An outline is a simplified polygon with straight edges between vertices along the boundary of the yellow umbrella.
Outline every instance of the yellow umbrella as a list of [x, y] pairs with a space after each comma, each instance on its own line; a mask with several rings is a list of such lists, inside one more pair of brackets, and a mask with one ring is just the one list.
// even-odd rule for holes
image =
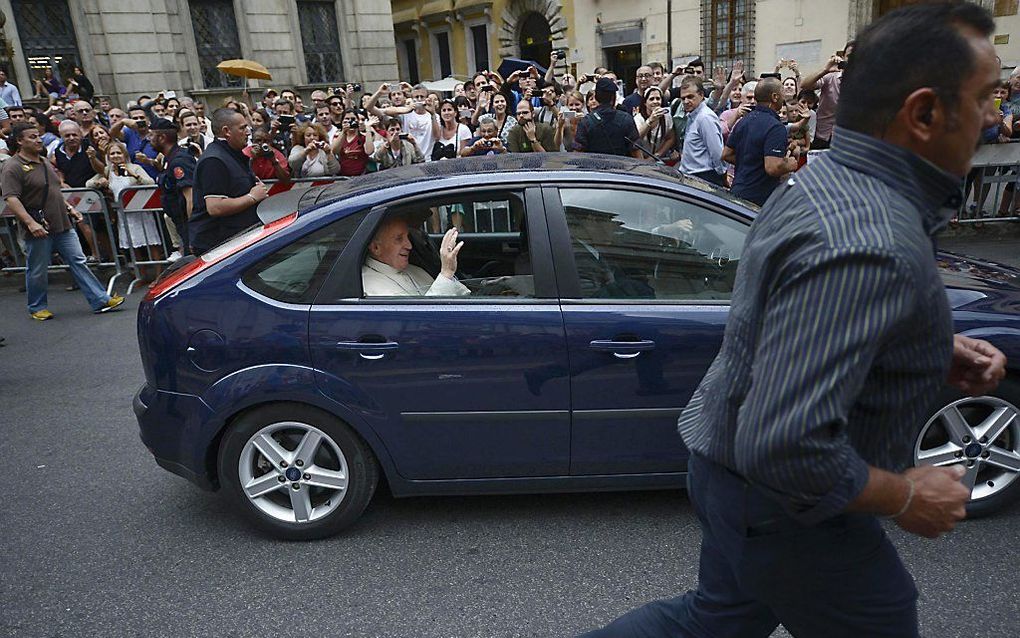
[[218, 64], [216, 68], [227, 74], [249, 79], [258, 79], [271, 80], [272, 76], [264, 66], [254, 61], [243, 59], [226, 60]]

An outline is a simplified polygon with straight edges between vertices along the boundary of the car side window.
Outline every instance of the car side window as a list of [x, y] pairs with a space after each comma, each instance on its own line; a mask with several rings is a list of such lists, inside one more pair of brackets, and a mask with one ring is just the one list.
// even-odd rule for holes
[[[515, 191], [480, 191], [465, 195], [461, 193], [390, 207], [377, 227], [364, 255], [363, 282], [366, 297], [406, 297], [410, 296], [457, 297], [467, 300], [486, 297], [531, 298], [535, 295], [523, 194]], [[457, 283], [452, 287], [440, 279], [442, 263], [438, 250], [445, 233], [452, 228], [459, 230], [458, 240], [464, 244], [458, 254], [456, 276]], [[393, 219], [406, 221], [406, 237], [410, 252], [400, 248], [405, 230], [403, 224], [391, 225]], [[373, 241], [378, 243], [373, 254]], [[393, 240], [387, 236], [396, 232]]]
[[281, 248], [247, 270], [241, 281], [254, 291], [276, 300], [288, 303], [311, 303], [333, 264], [365, 217], [366, 211], [346, 216]]
[[667, 196], [632, 191], [591, 188], [564, 188], [559, 191], [571, 239], [571, 250], [576, 264], [582, 298], [653, 300], [725, 300], [731, 297], [737, 267], [749, 226], [698, 204]]

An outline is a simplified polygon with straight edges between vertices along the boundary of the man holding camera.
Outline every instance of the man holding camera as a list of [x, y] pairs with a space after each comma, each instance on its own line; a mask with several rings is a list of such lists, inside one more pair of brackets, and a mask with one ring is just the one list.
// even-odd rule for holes
[[206, 147], [196, 167], [193, 191], [193, 212], [188, 224], [190, 242], [193, 254], [200, 255], [232, 236], [259, 222], [256, 206], [269, 196], [266, 186], [256, 178], [243, 151], [247, 144], [250, 128], [245, 116], [232, 109], [224, 107], [212, 112], [211, 123], [216, 139]]
[[28, 124], [14, 125], [11, 137], [16, 153], [0, 168], [0, 193], [20, 223], [27, 258], [26, 285], [28, 309], [33, 320], [43, 321], [53, 318], [53, 313], [47, 309], [48, 270], [53, 252], [57, 252], [70, 270], [72, 276], [94, 312], [100, 313], [115, 309], [123, 303], [123, 297], [108, 295], [87, 266], [86, 259], [72, 224], [82, 221], [82, 215], [66, 204], [61, 191], [60, 179], [51, 166], [41, 155], [43, 148], [42, 139], [36, 127]]
[[435, 140], [440, 134], [439, 119], [435, 111], [435, 105], [428, 100], [428, 90], [421, 84], [414, 86], [411, 91], [411, 105], [394, 105], [380, 110], [376, 105], [379, 96], [390, 88], [388, 84], [383, 84], [371, 97], [366, 107], [368, 111], [381, 119], [385, 117], [396, 117], [402, 122], [403, 132], [408, 133], [414, 138], [417, 148], [423, 153], [426, 158], [430, 157]]
[[830, 57], [825, 67], [819, 71], [804, 78], [800, 86], [802, 90], [820, 90], [820, 97], [816, 115], [816, 126], [815, 135], [812, 141], [812, 149], [829, 149], [830, 141], [835, 123], [837, 106], [839, 98], [843, 73], [846, 63], [849, 59], [855, 45], [854, 40], [846, 43], [844, 50], [839, 52]]
[[595, 86], [595, 97], [598, 103], [598, 107], [582, 119], [578, 124], [573, 146], [573, 151], [611, 154], [641, 158], [641, 151], [633, 146], [639, 135], [634, 119], [631, 114], [614, 108], [617, 94], [617, 84], [608, 77], [600, 77]]
[[400, 119], [395, 117], [386, 119], [387, 144], [378, 148], [372, 157], [377, 163], [380, 171], [397, 166], [405, 166], [424, 162], [425, 158], [413, 136], [403, 131], [403, 125]]

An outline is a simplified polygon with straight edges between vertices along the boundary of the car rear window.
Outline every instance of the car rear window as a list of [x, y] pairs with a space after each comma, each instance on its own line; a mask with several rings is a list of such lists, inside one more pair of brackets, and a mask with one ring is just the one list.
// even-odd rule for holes
[[365, 212], [347, 216], [322, 228], [304, 236], [281, 248], [249, 269], [242, 278], [242, 282], [254, 291], [273, 299], [287, 303], [311, 303], [333, 264], [364, 218]]

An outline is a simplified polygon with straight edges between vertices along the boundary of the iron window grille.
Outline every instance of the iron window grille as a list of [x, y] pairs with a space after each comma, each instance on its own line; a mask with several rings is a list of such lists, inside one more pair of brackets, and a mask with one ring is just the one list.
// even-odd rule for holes
[[744, 63], [744, 75], [750, 80], [753, 76], [755, 33], [755, 0], [702, 0], [701, 15], [702, 37], [702, 59], [705, 64], [706, 76], [710, 77], [716, 66], [723, 66], [728, 70], [732, 68], [733, 63], [739, 60]]
[[75, 33], [67, 0], [12, 0], [12, 7], [22, 45], [23, 52], [33, 79], [41, 78], [45, 69], [52, 68], [56, 77], [65, 85], [74, 68], [80, 64], [80, 56]]
[[344, 76], [337, 18], [335, 5], [332, 0], [301, 0], [297, 3], [301, 35], [307, 73], [309, 83], [318, 84], [339, 82]]
[[242, 86], [243, 79], [225, 74], [215, 67], [224, 60], [240, 58], [241, 54], [237, 25], [232, 0], [190, 0], [189, 4], [195, 40], [204, 88], [216, 88]]

